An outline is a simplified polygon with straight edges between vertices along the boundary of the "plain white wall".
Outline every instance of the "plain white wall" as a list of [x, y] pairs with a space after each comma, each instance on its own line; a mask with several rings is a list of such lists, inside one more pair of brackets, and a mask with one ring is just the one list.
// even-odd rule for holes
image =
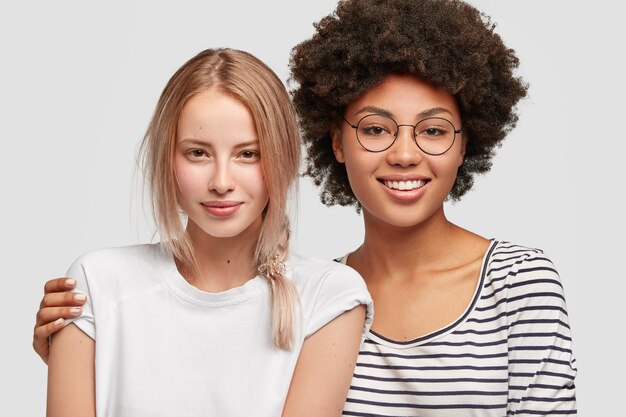
[[[0, 83], [0, 188], [2, 195], [0, 230], [3, 234], [0, 273], [5, 285], [1, 292], [0, 415], [44, 415], [47, 368], [31, 349], [32, 327], [45, 280], [62, 275], [73, 259], [89, 249], [149, 241], [151, 236], [133, 177], [135, 151], [159, 95], [168, 78], [186, 60], [204, 48], [226, 46], [248, 50], [269, 64], [285, 82], [290, 48], [313, 33], [312, 23], [333, 10], [336, 0], [299, 1], [153, 2], [147, 0], [94, 2], [70, 1], [58, 2], [4, 2], [0, 7], [0, 37], [2, 60]], [[449, 218], [482, 235], [542, 248], [554, 261], [561, 274], [566, 292], [579, 368], [578, 391], [580, 414], [615, 415], [620, 394], [615, 378], [624, 372], [623, 362], [617, 360], [624, 338], [619, 331], [622, 314], [619, 286], [625, 277], [621, 267], [625, 226], [621, 163], [624, 150], [624, 73], [621, 12], [618, 2], [472, 0], [498, 24], [496, 30], [521, 59], [520, 73], [531, 86], [528, 98], [521, 104], [519, 125], [499, 150], [491, 174], [477, 179], [475, 189], [457, 204], [448, 207]], [[303, 178], [294, 246], [298, 251], [328, 260], [356, 247], [362, 236], [361, 219], [351, 209], [322, 207], [310, 181]]]

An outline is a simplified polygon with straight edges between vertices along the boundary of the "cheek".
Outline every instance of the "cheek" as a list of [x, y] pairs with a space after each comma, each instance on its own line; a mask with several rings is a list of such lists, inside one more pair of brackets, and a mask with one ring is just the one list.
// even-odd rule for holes
[[268, 197], [268, 193], [263, 170], [260, 164], [259, 165], [249, 166], [245, 167], [238, 171], [237, 176], [237, 183], [245, 189], [249, 195], [261, 200], [266, 200]]
[[436, 187], [438, 198], [445, 199], [449, 194], [453, 187], [457, 177], [459, 165], [458, 164], [458, 158], [455, 154], [453, 157], [431, 163], [430, 167], [436, 179], [437, 187]]
[[379, 154], [359, 152], [358, 149], [355, 153], [353, 149], [344, 151], [345, 165], [348, 175], [351, 181], [359, 181], [363, 179], [369, 178], [380, 163], [378, 159]]
[[182, 163], [180, 161], [176, 161], [174, 166], [177, 194], [178, 200], [183, 200], [193, 195], [201, 186], [201, 173], [188, 164]]
[[438, 159], [440, 160], [431, 158], [430, 165], [435, 171], [443, 175], [455, 175], [458, 167], [458, 159], [455, 157], [450, 157], [452, 158]]
[[455, 144], [449, 151], [442, 155], [436, 156], [428, 156], [427, 160], [429, 165], [435, 174], [439, 177], [455, 179], [457, 175], [460, 165], [462, 165], [464, 157], [464, 146], [461, 144]]
[[344, 165], [347, 172], [349, 184], [352, 191], [358, 200], [363, 204], [367, 205], [369, 200], [370, 191], [375, 183], [374, 173], [376, 172], [380, 162], [378, 158], [379, 155], [373, 153], [369, 154], [348, 151], [344, 153], [345, 157], [345, 161]]
[[374, 162], [372, 161], [377, 154], [366, 152], [356, 143], [356, 140], [352, 141], [347, 140], [342, 142], [341, 149], [341, 156], [348, 172], [356, 172], [365, 170]]

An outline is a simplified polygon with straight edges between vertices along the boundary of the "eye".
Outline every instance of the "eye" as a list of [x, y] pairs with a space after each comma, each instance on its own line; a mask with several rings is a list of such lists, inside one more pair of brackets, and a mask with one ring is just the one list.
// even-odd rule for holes
[[259, 159], [261, 154], [257, 151], [253, 150], [245, 150], [240, 153], [240, 157], [245, 160], [250, 160], [254, 161]]
[[190, 159], [194, 160], [201, 159], [208, 156], [206, 152], [204, 150], [200, 149], [191, 149], [186, 152], [186, 154]]
[[431, 118], [422, 120], [418, 123], [415, 129], [417, 137], [433, 140], [434, 139], [441, 140], [450, 137], [454, 138], [454, 127], [448, 120], [441, 118]]
[[439, 128], [435, 127], [430, 127], [425, 129], [419, 134], [423, 134], [429, 136], [437, 136], [442, 135], [446, 133], [444, 129]]
[[371, 139], [386, 138], [395, 134], [396, 126], [395, 122], [388, 117], [376, 114], [371, 114], [364, 117], [358, 122], [357, 129], [357, 135], [362, 139]]
[[363, 128], [363, 133], [368, 135], [375, 136], [376, 136], [389, 133], [389, 131], [385, 128], [381, 126], [368, 126]]

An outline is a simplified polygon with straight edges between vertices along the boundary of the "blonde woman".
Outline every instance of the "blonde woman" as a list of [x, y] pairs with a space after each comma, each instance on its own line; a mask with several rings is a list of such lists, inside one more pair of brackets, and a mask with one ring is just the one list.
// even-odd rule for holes
[[362, 337], [371, 320], [371, 301], [361, 277], [345, 265], [288, 254], [287, 198], [298, 173], [300, 142], [295, 114], [284, 86], [271, 70], [252, 55], [234, 49], [205, 50], [185, 63], [170, 79], [159, 100], [141, 148], [144, 172], [151, 192], [154, 214], [163, 242], [94, 251], [79, 257], [66, 273], [77, 285], [75, 294], [86, 300], [83, 314], [53, 336], [49, 354], [48, 416], [200, 416], [291, 416], [295, 415], [340, 416]]

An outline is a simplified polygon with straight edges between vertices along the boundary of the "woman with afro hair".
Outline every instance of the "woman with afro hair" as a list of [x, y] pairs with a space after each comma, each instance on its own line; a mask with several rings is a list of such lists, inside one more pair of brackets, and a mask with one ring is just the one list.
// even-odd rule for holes
[[[576, 415], [575, 384], [576, 368], [563, 290], [558, 274], [549, 258], [540, 250], [496, 239], [487, 239], [449, 222], [444, 211], [444, 200], [459, 200], [473, 185], [475, 175], [489, 172], [494, 152], [517, 122], [516, 104], [526, 95], [527, 86], [515, 73], [519, 62], [514, 52], [504, 44], [489, 17], [460, 0], [342, 0], [334, 12], [317, 22], [315, 35], [293, 48], [290, 64], [293, 99], [299, 114], [306, 153], [305, 173], [320, 187], [323, 204], [351, 206], [362, 213], [365, 227], [364, 243], [338, 260], [357, 270], [365, 279], [376, 309], [373, 324], [362, 345], [343, 416], [401, 416], [448, 417], [526, 415]], [[55, 331], [53, 321], [62, 309], [41, 308], [37, 323], [35, 341]], [[47, 306], [59, 304], [51, 291], [61, 291], [62, 279], [48, 283]], [[38, 343], [35, 349], [45, 357], [47, 344]]]
[[519, 62], [513, 50], [506, 47], [489, 18], [465, 2], [450, 0], [348, 0], [339, 2], [335, 12], [317, 23], [315, 35], [293, 48], [290, 66], [294, 83], [293, 98], [300, 115], [307, 155], [306, 173], [321, 189], [321, 201], [327, 205], [353, 206], [364, 215], [365, 239], [359, 247], [338, 260], [356, 269], [364, 278], [375, 303], [375, 320], [361, 350], [344, 412], [345, 416], [434, 416], [576, 415], [575, 386], [576, 367], [562, 285], [553, 264], [540, 250], [500, 240], [483, 238], [448, 221], [444, 212], [444, 199], [459, 200], [472, 186], [475, 175], [489, 172], [494, 151], [517, 122], [516, 103], [526, 95], [527, 85], [514, 74]]

